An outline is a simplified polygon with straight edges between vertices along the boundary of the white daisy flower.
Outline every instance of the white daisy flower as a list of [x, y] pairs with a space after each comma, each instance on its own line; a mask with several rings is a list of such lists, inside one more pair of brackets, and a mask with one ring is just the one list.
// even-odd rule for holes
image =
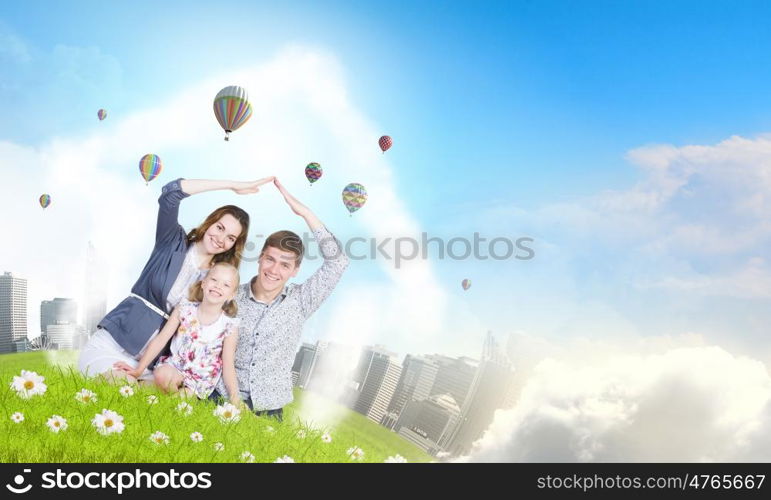
[[287, 455], [282, 456], [284, 457], [280, 457], [275, 460], [274, 463], [295, 463], [293, 459]]
[[21, 372], [21, 376], [14, 376], [11, 388], [15, 390], [20, 397], [27, 399], [36, 395], [41, 395], [46, 392], [47, 388], [43, 377], [32, 371], [22, 370]]
[[51, 431], [57, 433], [66, 429], [68, 425], [66, 419], [58, 415], [54, 415], [48, 419], [47, 424]]
[[249, 463], [253, 463], [255, 460], [255, 456], [251, 453], [248, 451], [244, 451], [240, 456], [241, 461], [244, 462]]
[[332, 438], [330, 434], [328, 433], [324, 433], [321, 437], [322, 442], [326, 443], [330, 443], [332, 442]]
[[199, 432], [194, 432], [190, 434], [190, 439], [194, 442], [201, 442], [203, 439], [203, 435]]
[[169, 438], [167, 435], [160, 431], [156, 431], [156, 432], [152, 434], [149, 438], [152, 442], [159, 445], [163, 444], [165, 445], [169, 444]]
[[178, 404], [176, 408], [177, 412], [178, 412], [184, 416], [188, 416], [192, 414], [193, 410], [193, 407], [188, 403], [183, 401]]
[[240, 421], [240, 416], [241, 410], [236, 407], [230, 403], [224, 403], [223, 405], [219, 405], [213, 412], [214, 416], [218, 417], [222, 423], [232, 423]]
[[349, 448], [346, 453], [352, 461], [353, 460], [361, 460], [363, 459], [365, 454], [363, 450], [360, 448], [355, 446], [350, 448]]
[[395, 456], [390, 456], [383, 462], [386, 463], [408, 463], [408, 462], [405, 458], [398, 454]]
[[120, 394], [124, 397], [128, 397], [133, 396], [134, 392], [133, 387], [127, 385], [122, 387], [119, 390]]
[[296, 437], [300, 439], [305, 439], [307, 435], [306, 431], [301, 429], [296, 433]]
[[214, 443], [213, 447], [215, 451], [223, 451], [225, 447], [223, 443], [219, 442], [215, 442], [217, 443]]
[[274, 433], [275, 431], [275, 429], [271, 426], [266, 426], [264, 430], [264, 432], [270, 433]]
[[115, 412], [104, 408], [101, 413], [95, 415], [95, 416], [92, 420], [92, 424], [100, 434], [105, 435], [113, 433], [120, 433], [124, 430], [125, 426], [123, 422], [123, 417]]
[[152, 405], [157, 404], [158, 402], [158, 397], [155, 395], [148, 395], [146, 399], [147, 400], [147, 404]]
[[93, 392], [84, 388], [79, 391], [79, 392], [75, 394], [75, 399], [80, 402], [84, 404], [92, 403], [97, 401], [97, 395]]
[[16, 412], [12, 415], [11, 416], [11, 420], [15, 423], [20, 423], [24, 421], [24, 415], [20, 412]]

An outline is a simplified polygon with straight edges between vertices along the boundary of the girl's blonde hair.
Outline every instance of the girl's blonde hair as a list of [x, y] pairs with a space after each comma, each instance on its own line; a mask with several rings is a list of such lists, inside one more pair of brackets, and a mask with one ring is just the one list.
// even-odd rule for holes
[[[188, 300], [192, 302], [202, 302], [203, 298], [202, 279], [193, 284], [190, 288], [188, 296]], [[238, 308], [234, 297], [233, 299], [227, 300], [223, 305], [223, 310], [227, 316], [234, 318], [236, 317]], [[240, 280], [240, 275], [236, 266], [226, 262], [220, 262], [211, 267], [210, 271], [217, 267], [223, 267], [234, 270], [235, 275], [235, 286], [238, 287]]]

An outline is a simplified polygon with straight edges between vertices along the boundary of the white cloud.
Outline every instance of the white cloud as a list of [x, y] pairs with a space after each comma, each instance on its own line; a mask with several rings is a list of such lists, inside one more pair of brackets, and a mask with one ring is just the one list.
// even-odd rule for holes
[[[658, 354], [628, 351], [624, 354], [610, 353], [600, 345], [594, 344], [595, 355], [589, 361], [572, 352], [568, 361], [547, 358], [536, 367], [523, 390], [518, 404], [511, 410], [497, 412], [493, 423], [464, 461], [511, 461], [534, 462], [542, 461], [591, 462], [636, 461], [768, 461], [771, 457], [771, 378], [764, 363], [745, 357], [737, 357], [716, 346], [671, 347]], [[672, 339], [663, 339], [657, 346], [669, 345]], [[646, 341], [648, 349], [656, 349], [656, 345]]]

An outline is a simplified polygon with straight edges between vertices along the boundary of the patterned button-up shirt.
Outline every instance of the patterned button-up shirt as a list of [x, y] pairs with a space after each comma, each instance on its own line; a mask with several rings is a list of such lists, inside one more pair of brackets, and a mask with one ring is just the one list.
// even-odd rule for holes
[[[293, 400], [291, 374], [291, 369], [300, 340], [303, 324], [331, 293], [348, 265], [348, 259], [339, 243], [325, 227], [313, 231], [324, 260], [322, 266], [302, 284], [287, 284], [280, 294], [269, 304], [256, 300], [252, 291], [252, 281], [241, 285], [237, 293], [238, 315], [241, 322], [235, 356], [235, 367], [242, 399], [250, 398], [255, 410], [270, 410], [282, 408]], [[228, 395], [222, 378], [216, 388], [221, 395]]]

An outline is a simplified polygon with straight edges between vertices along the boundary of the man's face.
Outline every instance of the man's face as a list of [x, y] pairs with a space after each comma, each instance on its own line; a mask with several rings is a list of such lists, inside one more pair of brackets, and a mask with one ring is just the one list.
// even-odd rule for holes
[[296, 256], [293, 252], [284, 251], [275, 247], [267, 247], [260, 257], [258, 269], [258, 279], [262, 289], [268, 292], [282, 289], [288, 280], [296, 275], [300, 268], [296, 264]]

